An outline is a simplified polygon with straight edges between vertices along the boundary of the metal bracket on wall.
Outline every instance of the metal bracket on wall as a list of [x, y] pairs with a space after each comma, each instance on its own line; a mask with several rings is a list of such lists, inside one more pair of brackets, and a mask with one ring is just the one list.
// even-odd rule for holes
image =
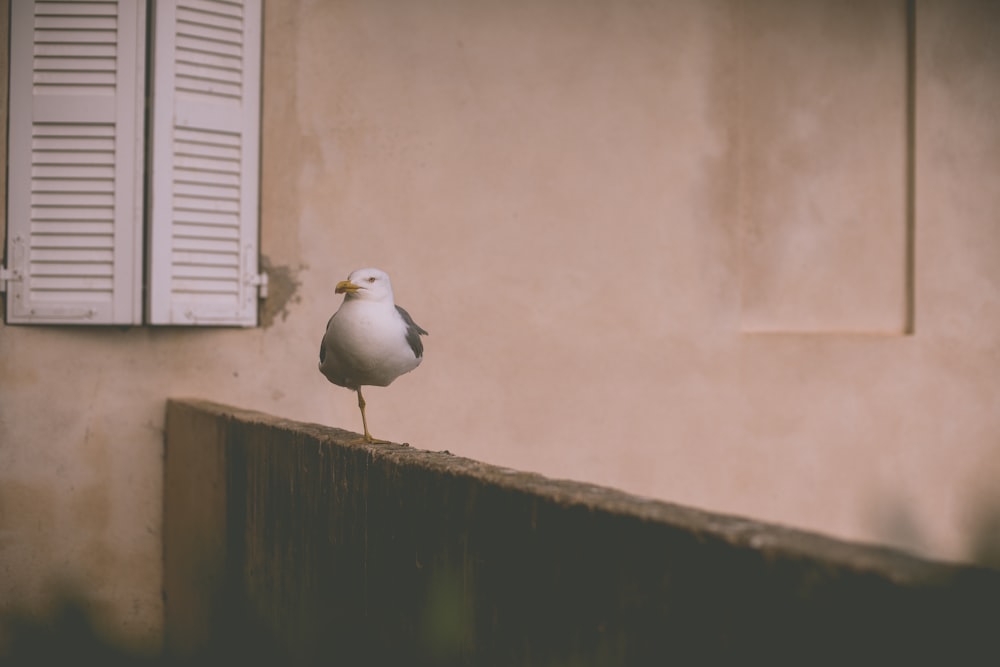
[[250, 285], [258, 288], [258, 299], [266, 299], [268, 295], [268, 288], [269, 280], [267, 272], [262, 272], [252, 277], [248, 281]]
[[7, 292], [7, 283], [10, 281], [17, 281], [21, 279], [20, 274], [15, 270], [8, 269], [4, 266], [0, 266], [0, 292]]

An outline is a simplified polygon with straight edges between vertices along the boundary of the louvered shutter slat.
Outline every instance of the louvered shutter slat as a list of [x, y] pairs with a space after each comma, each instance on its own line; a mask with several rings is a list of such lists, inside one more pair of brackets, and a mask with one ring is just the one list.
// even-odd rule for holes
[[257, 229], [260, 21], [260, 1], [228, 2], [209, 0], [183, 0], [173, 3], [157, 3], [154, 29], [157, 47], [154, 61], [151, 208], [149, 318], [152, 324], [225, 324], [251, 326], [256, 324]]
[[141, 141], [143, 117], [144, 2], [46, 2], [12, 2], [11, 15], [8, 218], [8, 259], [13, 277], [8, 286], [7, 319], [12, 323], [132, 324], [141, 322], [141, 231]]

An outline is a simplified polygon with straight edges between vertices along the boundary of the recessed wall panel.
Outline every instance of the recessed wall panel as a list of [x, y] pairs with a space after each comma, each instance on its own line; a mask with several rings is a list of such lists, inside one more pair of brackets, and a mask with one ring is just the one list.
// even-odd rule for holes
[[741, 186], [742, 329], [747, 332], [905, 333], [909, 329], [910, 215], [909, 211], [907, 5], [902, 1], [838, 2], [827, 0], [766, 1], [743, 4], [741, 27]]

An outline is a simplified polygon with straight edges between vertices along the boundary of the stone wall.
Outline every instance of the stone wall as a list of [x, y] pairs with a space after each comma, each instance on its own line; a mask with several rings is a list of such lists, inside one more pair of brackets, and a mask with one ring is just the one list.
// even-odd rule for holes
[[637, 497], [610, 488], [557, 480], [407, 446], [351, 444], [352, 433], [200, 401], [170, 401], [167, 414], [165, 537], [166, 646], [174, 656], [232, 656], [355, 665], [374, 664], [564, 665], [665, 664], [672, 659], [729, 664], [908, 664], [914, 661], [953, 665], [1000, 652], [1000, 571], [925, 561], [897, 552]]

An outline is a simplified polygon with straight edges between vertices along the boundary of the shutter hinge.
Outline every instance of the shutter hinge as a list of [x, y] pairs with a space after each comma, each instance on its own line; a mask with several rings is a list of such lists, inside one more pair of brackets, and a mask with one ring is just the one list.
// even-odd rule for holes
[[17, 271], [8, 269], [4, 266], [0, 266], [0, 292], [6, 292], [7, 288], [7, 283], [10, 281], [15, 281], [20, 280], [20, 276]]
[[268, 287], [269, 281], [267, 272], [262, 272], [254, 276], [249, 279], [249, 285], [257, 287], [258, 291], [258, 298], [262, 299], [266, 299], [268, 295]]

